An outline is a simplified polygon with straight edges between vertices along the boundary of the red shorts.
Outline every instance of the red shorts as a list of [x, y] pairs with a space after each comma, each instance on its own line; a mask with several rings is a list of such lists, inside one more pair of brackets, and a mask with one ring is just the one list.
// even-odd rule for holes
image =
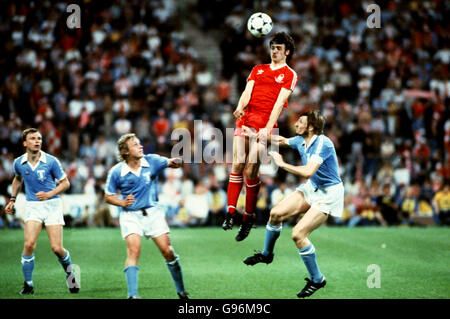
[[[251, 128], [255, 129], [257, 133], [260, 129], [261, 129], [265, 127], [270, 118], [270, 114], [266, 115], [261, 113], [254, 112], [250, 112], [252, 113], [245, 113], [241, 118], [236, 121], [236, 128], [234, 134], [234, 136], [241, 136], [242, 130], [242, 126], [244, 125]], [[275, 123], [274, 128], [277, 127], [277, 123]]]

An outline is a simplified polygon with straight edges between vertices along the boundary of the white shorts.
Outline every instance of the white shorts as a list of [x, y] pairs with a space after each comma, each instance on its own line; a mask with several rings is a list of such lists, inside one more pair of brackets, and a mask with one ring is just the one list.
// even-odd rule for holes
[[24, 222], [31, 220], [38, 221], [42, 223], [47, 226], [54, 225], [65, 225], [63, 214], [63, 209], [61, 197], [44, 201], [27, 201], [25, 205], [25, 217]]
[[344, 204], [344, 188], [343, 183], [341, 183], [323, 188], [316, 189], [312, 184], [310, 180], [305, 183], [300, 185], [296, 189], [304, 194], [305, 199], [310, 206], [324, 213], [329, 214], [335, 217], [341, 217], [343, 212]]
[[147, 216], [143, 215], [142, 211], [123, 211], [120, 213], [119, 220], [121, 229], [121, 233], [124, 240], [128, 235], [133, 233], [150, 238], [154, 238], [166, 233], [170, 232], [168, 225], [165, 218], [165, 212], [162, 208], [158, 207], [152, 207], [147, 209], [146, 208]]

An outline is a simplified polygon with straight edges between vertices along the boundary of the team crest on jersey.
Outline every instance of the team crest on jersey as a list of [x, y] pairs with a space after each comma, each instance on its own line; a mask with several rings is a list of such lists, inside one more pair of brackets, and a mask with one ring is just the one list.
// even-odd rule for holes
[[45, 170], [39, 169], [41, 170], [38, 170], [36, 171], [38, 175], [38, 179], [41, 181], [44, 181], [44, 176]]
[[285, 74], [280, 74], [279, 76], [275, 77], [275, 81], [278, 83], [283, 83], [284, 75]]

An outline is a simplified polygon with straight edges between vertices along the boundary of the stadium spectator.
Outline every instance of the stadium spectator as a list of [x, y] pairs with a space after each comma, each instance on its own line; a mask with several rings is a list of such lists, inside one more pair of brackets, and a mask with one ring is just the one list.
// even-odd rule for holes
[[449, 184], [447, 183], [442, 185], [441, 189], [436, 193], [433, 199], [433, 205], [435, 212], [437, 215], [439, 219], [439, 223], [442, 225], [449, 225], [450, 223], [450, 195]]

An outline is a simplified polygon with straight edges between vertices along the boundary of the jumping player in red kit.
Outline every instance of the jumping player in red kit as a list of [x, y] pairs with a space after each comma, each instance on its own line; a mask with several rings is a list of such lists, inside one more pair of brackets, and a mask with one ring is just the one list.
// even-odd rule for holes
[[[239, 100], [238, 105], [233, 114], [237, 118], [233, 144], [233, 162], [227, 192], [227, 203], [228, 211], [222, 226], [224, 230], [231, 229], [234, 223], [242, 222], [235, 240], [241, 241], [247, 237], [255, 221], [255, 209], [260, 186], [259, 170], [260, 162], [259, 153], [266, 148], [267, 137], [277, 125], [277, 121], [283, 108], [287, 106], [288, 99], [297, 84], [297, 73], [286, 64], [287, 59], [293, 54], [295, 47], [293, 39], [286, 32], [278, 32], [271, 38], [270, 45], [271, 64], [256, 65], [253, 69], [247, 80], [246, 86]], [[244, 183], [245, 174], [246, 194], [245, 212], [242, 217], [236, 209], [236, 204]], [[256, 143], [250, 143], [248, 138], [241, 133], [244, 126], [253, 129], [257, 132]]]

